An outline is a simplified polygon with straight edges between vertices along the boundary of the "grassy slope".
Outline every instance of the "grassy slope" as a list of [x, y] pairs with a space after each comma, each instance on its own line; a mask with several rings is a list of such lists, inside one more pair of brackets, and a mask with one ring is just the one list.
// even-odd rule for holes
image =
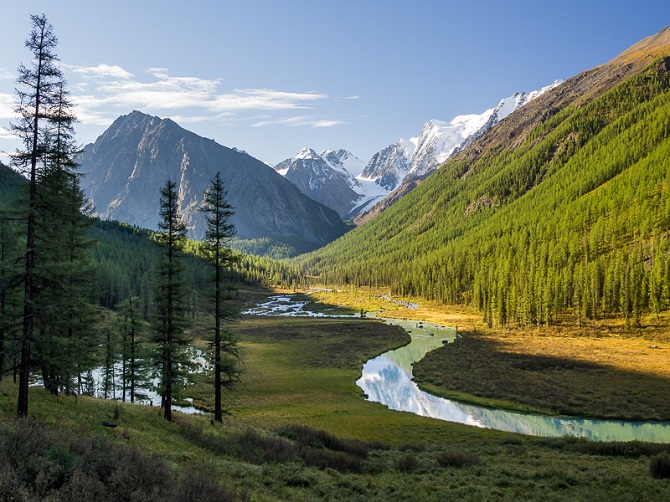
[[[489, 404], [491, 399], [507, 401], [502, 406], [508, 408], [530, 410], [543, 413], [635, 420], [670, 421], [670, 360], [666, 349], [670, 347], [667, 329], [670, 322], [666, 314], [660, 321], [649, 319], [644, 323], [649, 327], [633, 336], [611, 335], [616, 328], [599, 322], [596, 330], [581, 331], [566, 325], [558, 327], [523, 330], [488, 330], [480, 328], [478, 332], [465, 332], [459, 346], [451, 344], [430, 353], [414, 367], [414, 374], [419, 385], [432, 393], [471, 402]], [[470, 378], [474, 371], [478, 378]]]
[[[175, 472], [190, 473], [205, 472], [238, 495], [257, 500], [365, 499], [370, 500], [516, 499], [575, 500], [635, 499], [658, 500], [670, 497], [668, 481], [649, 476], [649, 456], [661, 450], [656, 446], [591, 445], [580, 441], [535, 439], [463, 426], [396, 412], [364, 401], [354, 384], [362, 360], [406, 340], [405, 335], [371, 321], [329, 321], [275, 318], [243, 320], [236, 329], [244, 346], [247, 373], [239, 388], [226, 396], [231, 407], [223, 425], [211, 426], [208, 417], [179, 416], [174, 423], [165, 423], [157, 409], [106, 402], [82, 397], [57, 399], [34, 387], [31, 392], [31, 414], [40, 422], [40, 429], [61, 431], [58, 436], [95, 436], [102, 453], [113, 446], [141, 448], [145, 455], [157, 454]], [[382, 441], [397, 446], [365, 445], [347, 451], [365, 450], [369, 453], [358, 457], [316, 435], [288, 440], [274, 431], [289, 424], [301, 424], [324, 429], [344, 437]], [[62, 446], [37, 446], [29, 456], [51, 466], [55, 463], [67, 471], [80, 453]], [[10, 431], [14, 426], [15, 386], [7, 379], [0, 384], [0, 419]], [[44, 491], [45, 479], [35, 480], [26, 475], [25, 484], [36, 483]], [[101, 426], [103, 420], [115, 421], [119, 427], [111, 429]], [[0, 490], [8, 479], [0, 475]], [[10, 438], [1, 441], [11, 446]]]

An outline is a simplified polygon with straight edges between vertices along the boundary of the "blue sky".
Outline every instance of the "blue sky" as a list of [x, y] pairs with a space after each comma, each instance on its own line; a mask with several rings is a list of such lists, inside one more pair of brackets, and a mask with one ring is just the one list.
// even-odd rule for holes
[[[81, 143], [93, 142], [116, 118], [135, 109], [162, 117], [170, 117], [185, 128], [230, 147], [242, 148], [257, 158], [275, 164], [308, 146], [316, 150], [345, 148], [364, 161], [401, 137], [417, 136], [426, 120], [449, 120], [459, 114], [481, 113], [516, 91], [530, 91], [603, 63], [637, 41], [670, 25], [670, 7], [667, 0], [638, 2], [596, 1], [462, 1], [438, 0], [394, 1], [349, 0], [141, 1], [10, 1], [3, 4], [0, 22], [0, 127], [10, 124], [17, 66], [31, 57], [23, 45], [30, 29], [29, 13], [46, 14], [60, 41], [57, 49], [80, 122], [76, 131]], [[13, 152], [17, 143], [0, 130], [0, 152]]]

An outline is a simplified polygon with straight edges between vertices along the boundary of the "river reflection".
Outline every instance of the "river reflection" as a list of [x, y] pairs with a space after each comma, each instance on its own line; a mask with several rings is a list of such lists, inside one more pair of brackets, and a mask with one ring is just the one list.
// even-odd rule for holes
[[394, 410], [403, 411], [447, 421], [529, 435], [550, 437], [575, 436], [597, 441], [627, 441], [636, 440], [661, 443], [670, 443], [670, 422], [635, 422], [557, 417], [521, 413], [494, 409], [462, 403], [434, 396], [420, 389], [412, 379], [412, 364], [423, 358], [429, 352], [454, 339], [456, 331], [429, 323], [418, 324], [407, 321], [385, 320], [391, 323], [401, 325], [410, 332], [413, 341], [404, 347], [391, 351], [370, 360], [364, 365], [361, 378], [355, 383], [366, 393], [368, 401], [381, 403]]

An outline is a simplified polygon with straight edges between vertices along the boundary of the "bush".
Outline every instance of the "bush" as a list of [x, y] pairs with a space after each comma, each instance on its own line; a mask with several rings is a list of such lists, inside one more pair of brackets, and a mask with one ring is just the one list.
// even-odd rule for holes
[[436, 460], [441, 467], [465, 467], [480, 464], [480, 459], [475, 455], [470, 453], [456, 452], [444, 452], [437, 455]]
[[419, 463], [418, 459], [414, 453], [408, 453], [396, 459], [395, 463], [395, 467], [398, 471], [407, 473], [416, 471], [415, 470], [419, 467]]
[[666, 451], [653, 456], [650, 459], [650, 473], [653, 477], [658, 479], [662, 478], [666, 479], [670, 478], [670, 454]]
[[363, 459], [367, 458], [369, 450], [373, 449], [372, 445], [363, 441], [352, 439], [340, 438], [322, 430], [318, 430], [299, 425], [289, 425], [277, 431], [282, 436], [286, 437], [295, 441], [301, 445], [316, 448], [324, 448], [347, 453]]
[[145, 501], [220, 500], [247, 499], [246, 493], [231, 493], [217, 482], [216, 476], [190, 472], [181, 476], [174, 476], [166, 463], [156, 457], [145, 456], [135, 448], [119, 446], [102, 438], [84, 436], [77, 432], [65, 429], [54, 429], [25, 418], [17, 423], [0, 425], [0, 500], [98, 500], [115, 501], [140, 500]]

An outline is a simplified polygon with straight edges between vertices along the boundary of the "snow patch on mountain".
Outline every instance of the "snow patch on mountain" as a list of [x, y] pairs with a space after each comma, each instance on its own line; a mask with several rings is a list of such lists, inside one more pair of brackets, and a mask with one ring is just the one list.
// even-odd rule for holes
[[518, 109], [537, 97], [561, 83], [557, 81], [550, 85], [529, 93], [521, 92], [503, 99], [496, 106], [478, 114], [467, 114], [454, 117], [451, 121], [431, 120], [424, 125], [419, 136], [406, 139], [402, 139], [378, 152], [366, 164], [346, 150], [325, 150], [319, 153], [310, 148], [303, 148], [295, 156], [274, 166], [275, 171], [294, 183], [301, 191], [313, 199], [335, 209], [343, 219], [350, 219], [367, 210], [386, 197], [404, 182], [427, 175], [476, 138]]
[[274, 167], [275, 171], [285, 177], [294, 184], [304, 193], [315, 200], [335, 209], [343, 219], [350, 219], [361, 211], [370, 207], [388, 195], [389, 191], [379, 185], [373, 180], [361, 179], [360, 176], [366, 164], [351, 153], [345, 150], [325, 150], [318, 154], [312, 148], [303, 148], [293, 157], [281, 162]]
[[501, 100], [496, 107], [488, 109], [480, 114], [469, 114], [456, 116], [449, 122], [434, 119], [427, 122], [423, 127], [420, 136], [408, 139], [400, 139], [395, 143], [375, 154], [365, 167], [361, 176], [364, 180], [371, 180], [388, 190], [396, 189], [403, 181], [428, 174], [434, 170], [469, 143], [518, 109], [539, 96], [559, 85], [561, 81], [555, 82], [538, 90], [528, 93], [520, 92]]

